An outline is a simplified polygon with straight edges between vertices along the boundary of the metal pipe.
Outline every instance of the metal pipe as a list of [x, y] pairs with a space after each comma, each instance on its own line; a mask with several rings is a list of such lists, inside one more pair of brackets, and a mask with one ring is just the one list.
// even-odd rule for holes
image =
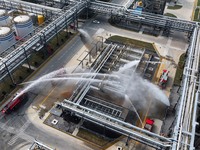
[[[196, 64], [197, 59], [193, 59], [192, 63], [190, 64], [192, 65], [190, 77], [190, 82], [188, 83], [190, 83], [189, 87], [187, 100], [186, 103], [186, 108], [185, 113], [183, 117], [183, 126], [186, 131], [186, 132], [190, 132], [191, 122], [191, 117], [192, 111], [194, 104], [194, 99], [196, 84], [196, 75], [195, 77], [196, 72], [196, 68], [198, 68], [198, 64]], [[198, 54], [196, 54], [198, 50], [198, 46], [199, 46], [197, 42], [199, 37], [199, 33], [198, 31], [197, 41], [195, 40], [196, 43], [194, 44], [196, 45], [193, 52], [193, 55], [195, 56]], [[187, 150], [187, 148], [188, 148], [186, 144], [188, 143], [188, 136], [185, 136], [183, 140], [181, 141], [185, 140], [185, 146], [184, 144], [185, 150]], [[181, 135], [180, 132], [179, 134]]]
[[30, 150], [34, 150], [36, 148], [32, 147], [33, 145], [34, 147], [34, 144], [41, 146], [46, 149], [49, 150], [56, 150], [56, 149], [51, 148], [48, 146], [36, 140], [35, 140], [32, 146], [28, 149]]
[[[46, 27], [40, 31], [35, 35], [25, 42], [19, 47], [13, 51], [14, 52], [8, 54], [3, 61], [3, 64], [5, 60], [9, 60], [8, 68], [9, 66], [9, 64], [14, 63], [14, 61], [20, 57], [24, 52], [24, 50], [25, 48], [27, 52], [28, 49], [31, 49], [35, 44], [40, 43], [40, 38], [41, 36], [45, 36], [49, 39], [46, 39], [46, 42], [50, 40], [53, 36], [57, 34], [56, 32], [52, 32], [55, 28], [55, 24], [60, 28], [56, 31], [59, 32], [66, 26], [65, 19], [66, 15], [68, 17], [67, 21], [68, 25], [74, 19], [72, 18], [74, 11], [73, 11], [77, 6], [78, 8], [78, 13], [80, 13], [85, 7], [84, 2], [80, 3], [76, 3], [76, 5], [72, 7], [63, 14], [58, 18], [56, 19], [50, 24]], [[0, 67], [0, 71], [4, 69], [6, 67], [2, 65]], [[9, 68], [10, 71], [11, 71], [15, 68]], [[2, 75], [0, 78], [6, 77], [5, 76], [5, 75]], [[15, 65], [18, 66], [22, 61], [19, 63]], [[34, 51], [33, 49], [32, 51]]]
[[89, 110], [86, 112], [92, 112], [93, 115], [95, 115], [95, 114], [99, 116], [103, 116], [101, 117], [107, 119], [105, 120], [110, 120], [110, 123], [117, 123], [119, 125], [124, 125], [122, 126], [137, 130], [142, 133], [146, 134], [147, 135], [151, 135], [149, 136], [154, 137], [170, 143], [171, 141], [171, 139], [169, 138], [164, 137], [154, 133], [138, 127], [125, 122], [112, 117], [101, 113], [101, 112], [96, 111], [86, 107], [80, 105], [76, 103], [72, 102], [68, 100], [64, 100], [64, 104], [63, 102], [58, 105], [60, 105], [67, 108], [69, 107], [66, 105], [72, 105], [74, 109], [75, 108], [78, 109]]
[[[64, 103], [58, 104], [62, 107], [69, 110], [74, 112], [79, 116], [84, 117], [84, 119], [88, 119], [93, 122], [102, 124], [108, 126], [106, 127], [110, 127], [118, 132], [120, 132], [125, 135], [132, 135], [133, 139], [135, 137], [136, 140], [146, 142], [146, 144], [154, 147], [159, 148], [170, 147], [170, 140], [168, 139], [164, 140], [166, 138], [162, 137], [160, 137], [164, 139], [161, 141], [158, 141], [157, 138], [152, 138], [152, 136], [148, 136], [144, 134], [141, 134], [141, 133], [134, 130], [133, 129], [135, 128], [127, 128], [126, 126], [120, 125], [122, 124], [118, 122], [121, 120], [115, 119], [104, 114], [100, 113], [96, 111], [80, 105], [73, 103], [70, 104], [70, 101], [66, 101], [66, 103]], [[121, 121], [121, 122], [125, 123], [122, 121]], [[146, 132], [148, 132], [147, 130]]]
[[[16, 0], [3, 0], [6, 5], [7, 4], [12, 4], [16, 6], [17, 3], [19, 7], [20, 6], [21, 6], [26, 8], [27, 6], [32, 7], [34, 7], [35, 10], [39, 10], [37, 9], [39, 8], [51, 11], [54, 13], [59, 14], [61, 14], [62, 9], [55, 8], [41, 5], [28, 2]], [[28, 9], [28, 7], [26, 11], [30, 11]], [[0, 0], [1, 2], [2, 0]]]
[[[199, 53], [199, 49], [198, 51], [199, 45], [199, 31], [198, 33], [197, 40], [195, 49], [194, 56], [197, 56], [197, 57], [194, 58], [193, 66], [191, 71], [192, 71], [191, 75], [192, 74], [190, 82], [190, 88], [188, 94], [189, 92], [188, 102], [189, 110], [185, 113], [186, 115], [184, 119], [185, 125], [187, 126], [186, 129], [187, 127], [187, 132], [190, 132], [191, 125], [192, 121], [191, 123], [191, 117], [195, 117], [190, 115], [193, 115], [191, 114], [195, 115], [192, 112], [192, 110], [195, 104], [194, 98], [195, 96], [196, 83], [196, 79], [195, 75], [197, 71], [197, 69], [199, 66], [197, 59], [199, 60], [198, 55], [197, 53]], [[188, 136], [185, 137], [186, 141], [185, 143], [188, 143]], [[185, 150], [187, 149], [187, 146], [185, 146]], [[190, 139], [190, 143], [192, 142]]]
[[[185, 98], [187, 93], [187, 89], [186, 89], [188, 82], [188, 74], [187, 74], [186, 73], [184, 80], [183, 86], [183, 90], [182, 94], [179, 108], [178, 113], [178, 114], [175, 127], [174, 126], [174, 131], [173, 140], [172, 149], [174, 149], [175, 150], [179, 144], [179, 142], [177, 146], [177, 142], [180, 128], [181, 119], [183, 115], [185, 102]], [[194, 46], [195, 43], [194, 43], [196, 39], [197, 32], [198, 27], [197, 26], [194, 30], [193, 34], [192, 39], [190, 50], [190, 55], [189, 53], [188, 61], [185, 66], [186, 67], [188, 67], [189, 68], [191, 64], [191, 58], [190, 56], [192, 55], [195, 44]], [[188, 70], [187, 72], [188, 73]]]
[[[103, 52], [101, 57], [97, 59], [102, 59], [101, 61], [99, 60], [95, 62], [99, 62], [101, 63], [97, 63], [92, 67], [96, 70], [93, 70], [97, 73], [98, 73], [107, 60], [115, 49], [116, 49], [117, 45], [109, 45], [108, 48], [108, 50], [106, 50]], [[77, 101], [77, 103], [81, 103], [80, 102], [83, 98], [89, 89], [89, 84], [90, 86], [91, 82], [87, 82], [89, 83], [86, 83], [79, 93], [78, 93], [76, 97]], [[95, 78], [95, 77], [96, 76], [92, 77]]]
[[197, 91], [196, 94], [194, 105], [193, 111], [192, 126], [192, 133], [190, 143], [190, 150], [194, 150], [195, 149], [194, 146], [195, 134], [197, 122], [196, 121], [197, 108], [199, 97], [199, 91]]

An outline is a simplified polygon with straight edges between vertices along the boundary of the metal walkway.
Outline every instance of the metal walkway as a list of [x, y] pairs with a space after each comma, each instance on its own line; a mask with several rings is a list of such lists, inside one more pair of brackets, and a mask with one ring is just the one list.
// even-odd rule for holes
[[69, 101], [70, 100], [63, 100], [65, 101], [60, 104], [58, 104], [62, 107], [73, 112], [75, 112], [78, 116], [83, 117], [88, 120], [91, 121], [97, 122], [97, 123], [102, 125], [109, 129], [113, 130], [119, 133], [129, 137], [135, 140], [152, 147], [157, 149], [161, 149], [166, 148], [171, 146], [172, 139], [169, 139], [158, 135], [148, 131], [135, 126], [120, 120], [114, 118], [110, 116], [106, 115], [102, 113], [86, 107], [80, 105]]
[[[176, 119], [175, 117], [173, 135], [171, 139], [159, 136], [121, 121], [85, 107], [79, 105], [79, 103], [87, 91], [87, 88], [90, 83], [79, 87], [82, 88], [82, 92], [77, 96], [76, 103], [68, 101], [64, 101], [61, 105], [67, 109], [96, 122], [104, 125], [107, 127], [148, 145], [159, 149], [168, 147], [173, 150], [180, 149], [187, 149], [194, 150], [194, 143], [195, 129], [197, 124], [196, 120], [197, 106], [199, 102], [199, 81], [198, 77], [199, 59], [199, 40], [200, 36], [198, 23], [193, 22], [154, 14], [144, 13], [140, 14], [136, 11], [130, 10], [116, 4], [112, 4], [98, 1], [94, 2], [78, 1], [72, 7], [67, 10], [63, 11], [61, 15], [46, 27], [31, 38], [4, 58], [1, 59], [0, 68], [1, 79], [4, 77], [21, 64], [35, 51], [33, 47], [39, 43], [41, 49], [47, 41], [48, 41], [60, 31], [66, 27], [76, 19], [83, 9], [88, 7], [96, 13], [107, 14], [118, 17], [118, 18], [130, 20], [144, 24], [159, 27], [163, 29], [172, 30], [183, 32], [192, 33], [192, 35], [189, 48], [187, 52], [187, 60], [185, 64], [183, 80], [182, 81], [181, 98], [177, 106]], [[19, 9], [23, 8], [22, 10], [39, 14], [45, 14], [49, 13], [60, 14], [60, 9], [48, 7], [20, 1], [0, 0], [1, 9], [2, 8], [12, 9], [11, 8]], [[97, 65], [101, 67], [101, 64]]]
[[161, 15], [144, 12], [140, 13], [139, 12], [135, 10], [127, 9], [125, 7], [118, 5], [110, 3], [100, 2], [101, 1], [97, 1], [95, 2], [91, 2], [89, 8], [95, 12], [98, 13], [103, 14], [101, 13], [112, 15], [110, 16], [115, 16], [119, 19], [121, 19], [133, 21], [147, 25], [150, 25], [162, 28], [163, 29], [167, 29], [179, 31], [184, 32], [193, 32], [194, 28], [195, 28], [196, 24], [195, 22], [178, 19]]
[[[131, 10], [127, 10], [126, 8], [116, 4], [112, 4], [98, 1], [89, 3], [85, 1], [80, 1], [82, 2], [77, 2], [72, 5], [68, 10], [62, 11], [62, 15], [55, 20], [51, 23], [45, 28], [41, 31], [35, 35], [19, 47], [13, 52], [8, 55], [4, 58], [2, 58], [0, 65], [0, 72], [1, 76], [0, 79], [2, 79], [16, 68], [26, 60], [34, 51], [32, 48], [39, 44], [38, 50], [42, 48], [47, 41], [48, 41], [60, 31], [66, 27], [72, 22], [76, 19], [83, 9], [87, 7], [94, 11], [98, 13], [106, 13], [112, 15], [118, 16], [123, 18], [125, 17], [132, 20], [156, 26], [163, 28], [167, 28], [187, 32], [192, 32], [196, 24], [193, 22], [182, 20], [166, 17], [160, 15], [150, 14], [144, 13], [138, 16]], [[0, 4], [5, 8], [10, 9], [21, 9], [25, 11], [39, 13], [51, 13], [59, 14], [61, 13], [60, 9], [35, 4], [21, 1], [13, 0], [15, 1], [7, 0], [0, 0]]]
[[58, 14], [56, 15], [60, 14], [60, 16], [62, 11], [61, 9], [45, 6], [44, 6], [37, 4], [27, 2], [16, 0], [0, 0], [0, 7], [1, 9], [5, 9], [9, 10], [12, 9], [19, 10], [32, 13], [44, 15], [45, 14]]
[[[199, 101], [199, 94], [200, 90], [198, 78], [199, 60], [200, 53], [199, 48], [199, 42], [200, 36], [199, 27], [196, 27], [193, 34], [191, 38], [191, 43], [188, 50], [188, 54], [184, 69], [184, 75], [182, 83], [181, 98], [177, 105], [176, 114], [174, 121], [173, 130], [174, 128], [172, 137], [168, 138], [146, 131], [146, 130], [122, 121], [121, 120], [109, 115], [81, 105], [79, 104], [89, 90], [90, 86], [89, 82], [85, 86], [81, 86], [78, 93], [75, 91], [73, 98], [68, 100], [64, 100], [63, 102], [58, 104], [64, 108], [73, 112], [77, 115], [91, 121], [104, 126], [104, 127], [115, 131], [119, 133], [127, 136], [135, 140], [152, 147], [158, 149], [163, 149], [168, 148], [174, 150], [180, 149], [185, 150], [194, 150], [194, 142], [196, 125], [199, 125], [196, 121], [197, 109]], [[112, 52], [110, 54], [108, 51], [108, 54], [103, 62], [100, 58], [99, 63], [105, 63], [107, 57], [111, 56]], [[100, 69], [103, 65], [97, 63]], [[110, 51], [112, 49], [109, 47]], [[107, 48], [106, 52], [109, 50]]]
[[183, 76], [181, 91], [181, 97], [177, 104], [177, 114], [174, 120], [174, 124], [173, 137], [174, 140], [172, 150], [179, 149], [192, 150], [196, 148], [194, 148], [194, 141], [196, 126], [197, 125], [196, 118], [197, 108], [197, 104], [199, 100], [199, 81], [198, 77], [199, 61], [200, 52], [199, 47], [199, 42], [200, 34], [198, 26], [194, 31], [188, 51], [188, 54], [184, 69]]
[[86, 3], [84, 2], [79, 2], [68, 10], [67, 10], [61, 14], [63, 15], [60, 16], [51, 23], [46, 27], [39, 32], [27, 41], [25, 42], [19, 47], [2, 59], [0, 63], [0, 72], [1, 76], [0, 79], [4, 78], [8, 73], [8, 71], [10, 72], [16, 68], [26, 60], [26, 58], [30, 56], [30, 55], [36, 50], [32, 48], [36, 46], [36, 45], [40, 45], [40, 48], [37, 49], [41, 49], [44, 45], [47, 42], [58, 33], [65, 28], [71, 23], [75, 20], [78, 19], [78, 14], [86, 7]]

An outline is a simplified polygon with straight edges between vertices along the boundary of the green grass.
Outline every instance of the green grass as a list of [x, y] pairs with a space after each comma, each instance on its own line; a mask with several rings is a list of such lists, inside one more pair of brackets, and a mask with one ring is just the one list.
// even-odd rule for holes
[[65, 41], [67, 37], [67, 32], [62, 31], [59, 33], [58, 40], [56, 36], [51, 40], [50, 39], [49, 45], [52, 47], [50, 48], [56, 49], [65, 42]]
[[103, 146], [109, 142], [108, 140], [104, 139], [104, 138], [94, 134], [84, 129], [80, 128], [78, 133], [77, 136], [84, 139], [88, 141], [97, 144], [95, 145]]
[[194, 21], [196, 21], [200, 22], [199, 15], [199, 8], [196, 8], [195, 11], [194, 17]]
[[[37, 67], [41, 64], [43, 64], [41, 63], [45, 60], [42, 59], [42, 53], [41, 52], [37, 52], [37, 53], [31, 55], [30, 60], [30, 65], [36, 67]], [[37, 65], [36, 63], [37, 61]]]
[[197, 1], [197, 6], [200, 6], [200, 0]]
[[180, 5], [176, 5], [172, 6], [168, 6], [167, 9], [178, 10], [176, 9], [181, 9], [183, 7]]
[[99, 0], [105, 2], [110, 2], [110, 0]]
[[169, 17], [173, 17], [176, 18], [178, 17], [173, 14], [169, 13], [165, 13], [164, 15]]
[[174, 81], [174, 85], [180, 85], [181, 83], [183, 73], [184, 67], [185, 57], [185, 53], [181, 55], [179, 59], [178, 67], [177, 68], [175, 77]]
[[[2, 101], [3, 102], [16, 87], [13, 84], [9, 76], [5, 77], [0, 83], [0, 105]], [[20, 67], [16, 70], [13, 72], [12, 73], [13, 78], [16, 83], [17, 84], [22, 83], [25, 78], [29, 76], [32, 71], [31, 69], [29, 72], [27, 70], [29, 69], [27, 68], [20, 66], [22, 67]], [[22, 86], [18, 85], [17, 85], [18, 88]], [[3, 94], [4, 93], [6, 94]]]
[[34, 70], [29, 70], [28, 68], [21, 66], [13, 73], [13, 77], [16, 83], [18, 84], [22, 82], [23, 82], [24, 79], [30, 75], [30, 73]]
[[153, 43], [150, 43], [134, 39], [127, 38], [125, 37], [117, 36], [113, 36], [107, 39], [114, 42], [116, 42], [123, 43], [128, 45], [132, 45], [136, 47], [143, 48], [150, 50], [155, 50], [152, 44]]
[[[0, 106], [2, 101], [3, 102], [12, 91], [13, 91], [20, 87], [19, 86], [15, 87], [12, 85], [11, 78], [10, 80], [9, 75], [2, 80], [1, 79], [0, 86]], [[52, 54], [48, 54], [48, 52], [44, 49], [43, 49], [31, 55], [30, 59], [29, 57], [29, 62], [31, 66], [38, 67]], [[53, 38], [49, 43], [49, 44], [53, 49], [52, 53], [58, 49], [60, 49], [68, 42], [69, 42], [70, 37], [74, 37], [71, 35], [67, 37], [66, 36], [67, 33], [63, 31], [61, 31], [58, 37], [59, 45], [57, 45], [57, 41], [56, 37]], [[32, 70], [29, 72], [26, 70], [29, 69], [21, 66], [16, 69], [16, 70], [12, 72], [13, 77], [17, 84], [23, 82], [25, 78], [29, 76], [32, 72], [34, 70]], [[5, 93], [6, 93], [6, 95], [2, 94]], [[23, 62], [26, 63], [28, 62]]]
[[6, 96], [12, 91], [14, 87], [10, 86], [11, 84], [12, 86], [12, 82], [10, 78], [8, 77], [6, 77], [6, 78], [2, 80], [0, 84], [0, 87], [1, 91], [0, 89], [1, 94], [0, 92], [1, 97], [0, 102], [1, 104], [1, 100], [2, 102], [4, 98], [3, 93], [4, 92], [6, 92], [6, 95], [4, 96]]

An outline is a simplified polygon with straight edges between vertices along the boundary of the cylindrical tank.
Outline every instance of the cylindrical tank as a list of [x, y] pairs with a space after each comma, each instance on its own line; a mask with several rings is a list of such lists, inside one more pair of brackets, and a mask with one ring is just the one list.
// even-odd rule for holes
[[10, 24], [11, 22], [10, 18], [9, 17], [6, 12], [6, 10], [2, 10], [1, 8], [0, 13], [0, 26], [6, 26]]
[[27, 35], [32, 32], [33, 32], [33, 23], [30, 17], [26, 15], [21, 15], [14, 18], [14, 24], [15, 22], [14, 28], [16, 32], [16, 35], [20, 37], [23, 37]]
[[32, 20], [33, 24], [35, 25], [37, 22], [37, 15], [34, 14], [34, 13], [30, 13], [28, 14]]
[[15, 43], [15, 38], [12, 30], [8, 27], [0, 27], [0, 53], [5, 50], [11, 46]]
[[38, 15], [38, 25], [41, 25], [44, 21], [44, 16], [42, 15]]

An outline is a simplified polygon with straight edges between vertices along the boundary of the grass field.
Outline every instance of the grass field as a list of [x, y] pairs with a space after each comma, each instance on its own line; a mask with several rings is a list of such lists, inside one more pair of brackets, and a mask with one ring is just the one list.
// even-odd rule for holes
[[183, 73], [184, 67], [185, 57], [185, 53], [181, 55], [179, 59], [178, 68], [177, 66], [176, 74], [174, 80], [174, 85], [180, 85], [181, 83]]
[[176, 18], [178, 17], [173, 14], [169, 13], [165, 13], [164, 15], [169, 17], [173, 17]]
[[113, 36], [109, 38], [108, 39], [108, 40], [117, 42], [122, 43], [129, 45], [132, 45], [136, 47], [149, 49], [150, 50], [155, 50], [152, 43], [150, 43], [134, 39], [127, 38], [125, 37], [117, 36]]
[[[69, 34], [69, 36], [65, 36], [68, 34], [66, 32], [62, 31], [61, 31], [58, 36], [58, 40], [57, 37], [55, 37], [48, 43], [52, 49], [52, 52], [50, 53], [45, 49], [44, 48], [38, 52], [36, 52], [33, 54], [28, 58], [30, 65], [36, 68], [37, 68], [42, 64], [56, 51], [62, 48], [71, 38], [75, 34]], [[17, 86], [14, 86], [9, 76], [5, 77], [0, 83], [0, 105], [6, 98], [7, 100], [8, 94], [9, 96], [11, 92], [17, 88], [15, 87], [19, 88], [19, 86], [18, 84], [24, 81], [33, 71], [34, 70], [27, 70], [29, 69], [21, 66], [19, 66], [16, 70], [12, 72], [12, 74], [13, 78], [17, 85]], [[28, 62], [23, 62], [26, 63]]]
[[197, 6], [200, 6], [200, 0], [197, 1]]
[[168, 6], [167, 9], [178, 10], [176, 9], [181, 9], [183, 7], [180, 5], [176, 5], [172, 6]]
[[103, 146], [109, 142], [109, 141], [100, 136], [94, 134], [86, 130], [81, 128], [80, 130], [79, 128], [79, 131], [77, 135], [79, 137], [91, 142], [97, 144], [95, 145]]
[[194, 17], [194, 21], [196, 21], [200, 22], [199, 15], [199, 8], [196, 8], [195, 10]]
[[1, 81], [0, 86], [1, 91], [0, 96], [0, 105], [9, 95], [10, 97], [10, 93], [17, 87], [18, 88], [22, 88], [22, 85], [18, 85], [27, 77], [28, 77], [33, 70], [30, 70], [27, 68], [20, 66], [19, 68], [12, 73], [13, 78], [16, 84], [16, 86], [13, 84], [9, 76], [6, 77]]

